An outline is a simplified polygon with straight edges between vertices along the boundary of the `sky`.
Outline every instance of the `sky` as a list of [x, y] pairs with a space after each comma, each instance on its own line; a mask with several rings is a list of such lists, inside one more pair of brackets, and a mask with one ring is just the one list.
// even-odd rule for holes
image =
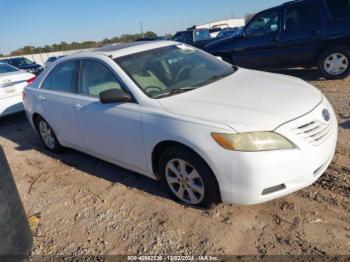
[[195, 24], [200, 24], [227, 18], [243, 18], [246, 13], [256, 12], [280, 4], [288, 0], [157, 0], [0, 0], [0, 53], [6, 54], [18, 48], [28, 45], [41, 46], [54, 43], [92, 40], [97, 41], [127, 33], [140, 33], [140, 22], [143, 23], [144, 31], [153, 31], [160, 35], [168, 33], [174, 33], [179, 30], [183, 30]]

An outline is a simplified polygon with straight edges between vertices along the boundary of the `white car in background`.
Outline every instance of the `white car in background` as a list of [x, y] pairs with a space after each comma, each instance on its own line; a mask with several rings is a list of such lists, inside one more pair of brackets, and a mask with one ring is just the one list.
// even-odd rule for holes
[[251, 205], [281, 197], [311, 185], [323, 174], [331, 162], [334, 155], [337, 139], [337, 122], [335, 114], [328, 100], [316, 88], [297, 78], [239, 68], [228, 64], [204, 52], [184, 44], [168, 41], [155, 42], [139, 42], [102, 48], [91, 52], [79, 53], [62, 59], [38, 77], [34, 83], [25, 89], [24, 105], [28, 119], [48, 149], [57, 153], [62, 146], [76, 149], [155, 179], [161, 179], [172, 197], [188, 205], [208, 207], [217, 202], [234, 203]]
[[36, 76], [32, 74], [18, 69], [8, 64], [0, 63], [0, 117], [21, 111], [23, 110], [22, 92], [24, 87], [33, 82]]

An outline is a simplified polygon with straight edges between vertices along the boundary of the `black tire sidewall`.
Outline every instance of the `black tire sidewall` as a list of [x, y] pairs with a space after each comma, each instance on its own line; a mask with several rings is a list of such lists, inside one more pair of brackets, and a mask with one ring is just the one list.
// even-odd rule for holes
[[[346, 47], [344, 47], [338, 46], [340, 47], [336, 47], [330, 48], [321, 53], [321, 54], [318, 61], [318, 67], [323, 76], [327, 79], [332, 80], [338, 79], [342, 79], [348, 76], [350, 72], [350, 49]], [[348, 60], [348, 66], [347, 70], [343, 73], [339, 75], [332, 75], [326, 72], [324, 68], [324, 64], [325, 60], [328, 56], [332, 54], [333, 53], [340, 53], [346, 56]]]
[[[48, 150], [53, 152], [56, 153], [60, 152], [62, 148], [62, 147], [59, 142], [57, 138], [55, 133], [51, 127], [47, 122], [45, 119], [40, 116], [39, 115], [36, 119], [35, 124], [37, 131], [42, 142]], [[49, 148], [46, 144], [41, 134], [39, 126], [40, 122], [45, 122], [48, 127], [50, 128], [54, 138], [55, 144], [54, 148]]]
[[[190, 206], [204, 208], [211, 208], [220, 201], [219, 190], [216, 182], [214, 178], [214, 174], [206, 163], [198, 156], [196, 154], [185, 148], [179, 147], [172, 147], [164, 152], [161, 156], [159, 162], [159, 167], [161, 180], [166, 189], [169, 194], [176, 202], [180, 202], [186, 206]], [[197, 171], [201, 177], [204, 184], [205, 191], [203, 200], [199, 204], [191, 205], [182, 201], [173, 193], [168, 184], [165, 175], [165, 168], [167, 164], [171, 159], [180, 159], [184, 160], [193, 166]]]

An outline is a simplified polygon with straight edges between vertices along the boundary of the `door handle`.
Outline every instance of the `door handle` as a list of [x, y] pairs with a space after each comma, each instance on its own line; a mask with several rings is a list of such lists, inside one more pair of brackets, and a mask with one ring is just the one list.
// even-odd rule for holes
[[45, 97], [41, 95], [38, 95], [39, 102], [40, 101], [45, 100]]
[[77, 109], [78, 111], [82, 109], [84, 107], [79, 103], [75, 104], [76, 111]]

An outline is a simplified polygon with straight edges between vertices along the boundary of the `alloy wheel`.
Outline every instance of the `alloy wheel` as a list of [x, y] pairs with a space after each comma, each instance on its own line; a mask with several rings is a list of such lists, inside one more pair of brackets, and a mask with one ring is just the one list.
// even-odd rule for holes
[[339, 53], [332, 53], [325, 59], [324, 64], [324, 68], [327, 73], [334, 76], [340, 75], [344, 73], [348, 68], [349, 64], [348, 58], [343, 54]]
[[190, 164], [184, 160], [180, 159], [171, 159], [167, 164], [165, 170], [165, 177], [168, 184], [171, 190], [175, 195], [179, 199], [184, 202], [188, 204], [195, 205], [200, 203], [204, 199], [205, 189], [203, 181], [200, 175], [196, 169]]
[[40, 121], [39, 126], [39, 131], [42, 138], [45, 144], [48, 148], [53, 149], [55, 148], [55, 144], [56, 144], [52, 129], [51, 129], [45, 121]]

